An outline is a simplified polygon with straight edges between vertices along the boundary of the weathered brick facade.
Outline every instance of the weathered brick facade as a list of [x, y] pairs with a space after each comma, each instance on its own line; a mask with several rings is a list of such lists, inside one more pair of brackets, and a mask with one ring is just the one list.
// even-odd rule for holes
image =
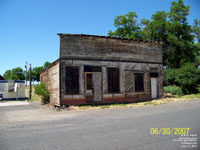
[[60, 38], [60, 44], [59, 59], [47, 68], [41, 72], [41, 81], [46, 82], [51, 94], [50, 99], [50, 103], [60, 105], [67, 104], [71, 105], [93, 103], [109, 103], [126, 102], [145, 101], [161, 97], [163, 93], [162, 63], [163, 59], [162, 54], [162, 44], [153, 42], [137, 41], [129, 39], [113, 38], [102, 36], [71, 34], [58, 34]]

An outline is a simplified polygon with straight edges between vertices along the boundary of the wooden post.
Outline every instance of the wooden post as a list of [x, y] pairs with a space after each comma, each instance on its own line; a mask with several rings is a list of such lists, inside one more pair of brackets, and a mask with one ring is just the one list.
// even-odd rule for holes
[[27, 88], [27, 64], [28, 66], [27, 61], [25, 65], [26, 70], [25, 75], [25, 85]]
[[32, 79], [32, 72], [31, 65], [30, 63], [29, 74], [29, 85], [30, 89], [29, 90], [29, 97], [31, 100], [32, 92], [32, 81], [31, 83]]

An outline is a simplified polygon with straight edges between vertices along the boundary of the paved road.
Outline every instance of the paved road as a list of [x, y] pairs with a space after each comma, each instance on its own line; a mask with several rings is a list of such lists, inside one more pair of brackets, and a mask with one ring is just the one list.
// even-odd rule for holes
[[[189, 101], [173, 102], [161, 105], [152, 105], [136, 108], [124, 108], [81, 110], [69, 111], [65, 110], [59, 111], [44, 107], [34, 103], [30, 105], [18, 106], [8, 106], [0, 107], [0, 150], [178, 150], [184, 145], [180, 142], [176, 141], [181, 135], [150, 135], [150, 128], [190, 128], [189, 133], [193, 135], [197, 135], [197, 147], [192, 149], [200, 149], [200, 100], [187, 100]], [[181, 148], [186, 150], [191, 149], [189, 148]]]

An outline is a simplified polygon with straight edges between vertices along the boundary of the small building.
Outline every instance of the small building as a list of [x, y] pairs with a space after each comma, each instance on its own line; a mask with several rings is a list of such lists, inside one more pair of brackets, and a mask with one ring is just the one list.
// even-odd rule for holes
[[162, 97], [163, 93], [163, 81], [162, 68], [163, 64], [162, 43], [145, 41], [138, 41], [131, 39], [101, 36], [78, 34], [64, 34], [58, 34], [60, 39], [59, 58], [45, 69], [41, 71], [40, 78], [40, 82], [45, 82], [50, 92], [50, 103], [54, 105], [75, 105], [95, 103], [120, 103], [127, 102], [146, 101]]
[[0, 80], [4, 80], [4, 79], [0, 74]]
[[21, 80], [0, 80], [0, 94], [3, 98], [3, 100], [25, 100], [25, 81]]

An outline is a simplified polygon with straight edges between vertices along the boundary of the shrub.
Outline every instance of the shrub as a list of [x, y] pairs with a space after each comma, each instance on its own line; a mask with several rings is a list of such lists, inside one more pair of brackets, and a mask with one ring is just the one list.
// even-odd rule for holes
[[170, 86], [174, 85], [180, 87], [182, 90], [184, 94], [198, 93], [198, 86], [200, 83], [200, 70], [199, 70], [192, 64], [186, 64], [186, 65], [178, 69], [167, 69], [163, 71], [164, 73], [164, 86]]
[[185, 94], [197, 93], [198, 91], [198, 86], [200, 83], [200, 70], [198, 70], [195, 66], [191, 64], [188, 64], [180, 68], [177, 75], [176, 76], [176, 81], [180, 86]]
[[183, 95], [182, 89], [180, 87], [173, 85], [175, 86], [165, 86], [164, 89], [164, 93], [171, 93], [173, 95]]
[[167, 69], [163, 70], [163, 75], [164, 77], [163, 82], [164, 86], [177, 85], [178, 83], [176, 81], [176, 76], [178, 72], [178, 69]]
[[41, 101], [44, 105], [45, 104], [49, 103], [49, 97], [50, 95], [48, 89], [46, 87], [45, 83], [41, 83], [39, 84], [34, 86], [35, 90], [35, 94], [37, 94], [41, 96]]

